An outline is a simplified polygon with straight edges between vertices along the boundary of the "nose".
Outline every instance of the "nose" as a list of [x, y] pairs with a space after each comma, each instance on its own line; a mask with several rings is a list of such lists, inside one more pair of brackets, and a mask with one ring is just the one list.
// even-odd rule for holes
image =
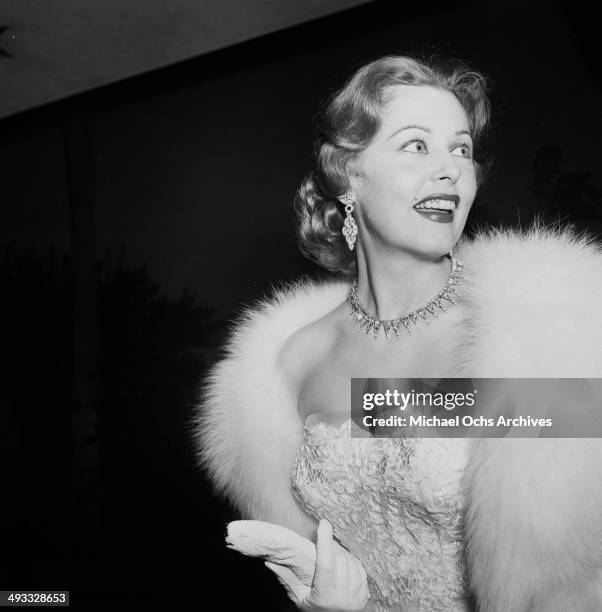
[[461, 170], [452, 156], [448, 154], [442, 159], [440, 159], [438, 164], [432, 175], [433, 180], [438, 181], [448, 181], [455, 185], [461, 174]]

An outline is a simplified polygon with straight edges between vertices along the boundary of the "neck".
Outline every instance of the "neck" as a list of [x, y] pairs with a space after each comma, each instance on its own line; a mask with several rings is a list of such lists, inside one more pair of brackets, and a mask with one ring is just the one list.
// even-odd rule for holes
[[429, 301], [443, 289], [451, 269], [449, 258], [444, 255], [439, 257], [431, 258], [413, 252], [396, 250], [387, 257], [369, 257], [359, 244], [357, 257], [358, 273], [358, 287], [359, 297], [368, 312], [379, 319], [386, 320], [410, 313]]

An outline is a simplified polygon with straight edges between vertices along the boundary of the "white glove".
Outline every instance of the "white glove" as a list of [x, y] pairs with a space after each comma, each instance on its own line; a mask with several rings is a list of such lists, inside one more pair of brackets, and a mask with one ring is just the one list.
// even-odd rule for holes
[[316, 548], [313, 542], [299, 535], [290, 529], [271, 523], [253, 520], [239, 520], [231, 522], [227, 525], [227, 535], [226, 540], [228, 547], [248, 556], [259, 557], [267, 561], [290, 568], [304, 584], [311, 586], [313, 580], [316, 562]]
[[297, 606], [305, 610], [316, 610], [359, 611], [364, 609], [370, 596], [367, 583], [367, 577], [361, 562], [332, 539], [332, 527], [328, 521], [322, 520], [319, 525], [317, 535], [317, 548], [312, 542], [285, 528], [275, 525], [258, 521], [236, 521], [228, 525], [228, 546], [245, 554], [266, 558], [265, 565], [274, 572], [292, 600]]

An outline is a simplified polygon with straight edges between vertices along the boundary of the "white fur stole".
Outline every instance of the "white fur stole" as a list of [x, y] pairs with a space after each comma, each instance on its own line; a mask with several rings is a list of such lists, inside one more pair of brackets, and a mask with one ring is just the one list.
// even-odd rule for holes
[[[482, 612], [531, 612], [602, 609], [602, 439], [483, 439], [475, 442], [464, 481], [467, 499], [466, 536], [470, 579]], [[467, 308], [466, 327], [460, 346], [453, 347], [458, 377], [602, 377], [602, 327], [599, 313], [602, 302], [602, 251], [594, 242], [569, 230], [549, 230], [540, 225], [521, 231], [485, 230], [472, 240], [463, 239], [456, 248], [457, 257], [471, 270], [460, 307]], [[331, 311], [345, 299], [348, 286], [341, 282], [318, 284], [304, 282], [284, 290], [248, 311], [236, 327], [226, 348], [226, 358], [216, 365], [204, 383], [196, 416], [196, 433], [200, 461], [219, 491], [227, 495], [244, 517], [277, 523], [312, 538], [316, 522], [303, 512], [291, 492], [291, 468], [304, 431], [296, 406], [277, 369], [276, 360], [286, 339], [297, 330]]]
[[[485, 439], [476, 440], [464, 480], [468, 500], [466, 528], [470, 580], [478, 599], [480, 612], [592, 612], [602, 609], [602, 439], [551, 439]], [[571, 231], [547, 230], [539, 225], [524, 233], [493, 231], [480, 235], [474, 242], [463, 244], [461, 257], [471, 268], [471, 280], [466, 295], [469, 313], [464, 345], [459, 347], [460, 375], [477, 377], [552, 378], [602, 378], [602, 326], [600, 316], [602, 301], [602, 251], [591, 241]], [[574, 412], [575, 406], [568, 404], [565, 411]]]

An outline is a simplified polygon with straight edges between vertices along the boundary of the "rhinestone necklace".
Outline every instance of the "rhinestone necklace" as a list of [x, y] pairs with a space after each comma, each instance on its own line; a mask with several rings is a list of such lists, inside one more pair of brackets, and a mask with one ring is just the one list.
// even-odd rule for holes
[[451, 270], [444, 288], [432, 299], [426, 304], [418, 308], [406, 315], [387, 320], [381, 320], [369, 315], [358, 296], [357, 280], [355, 280], [350, 289], [348, 299], [349, 309], [352, 317], [359, 329], [364, 331], [367, 336], [372, 331], [375, 338], [379, 335], [380, 329], [384, 331], [385, 336], [388, 340], [392, 330], [399, 339], [399, 331], [402, 326], [406, 329], [408, 333], [412, 333], [413, 327], [420, 328], [419, 322], [423, 320], [429, 323], [433, 316], [438, 317], [440, 311], [445, 312], [444, 300], [454, 304], [458, 302], [456, 298], [460, 296], [460, 287], [462, 280], [466, 278], [464, 265], [450, 254], [451, 264]]

